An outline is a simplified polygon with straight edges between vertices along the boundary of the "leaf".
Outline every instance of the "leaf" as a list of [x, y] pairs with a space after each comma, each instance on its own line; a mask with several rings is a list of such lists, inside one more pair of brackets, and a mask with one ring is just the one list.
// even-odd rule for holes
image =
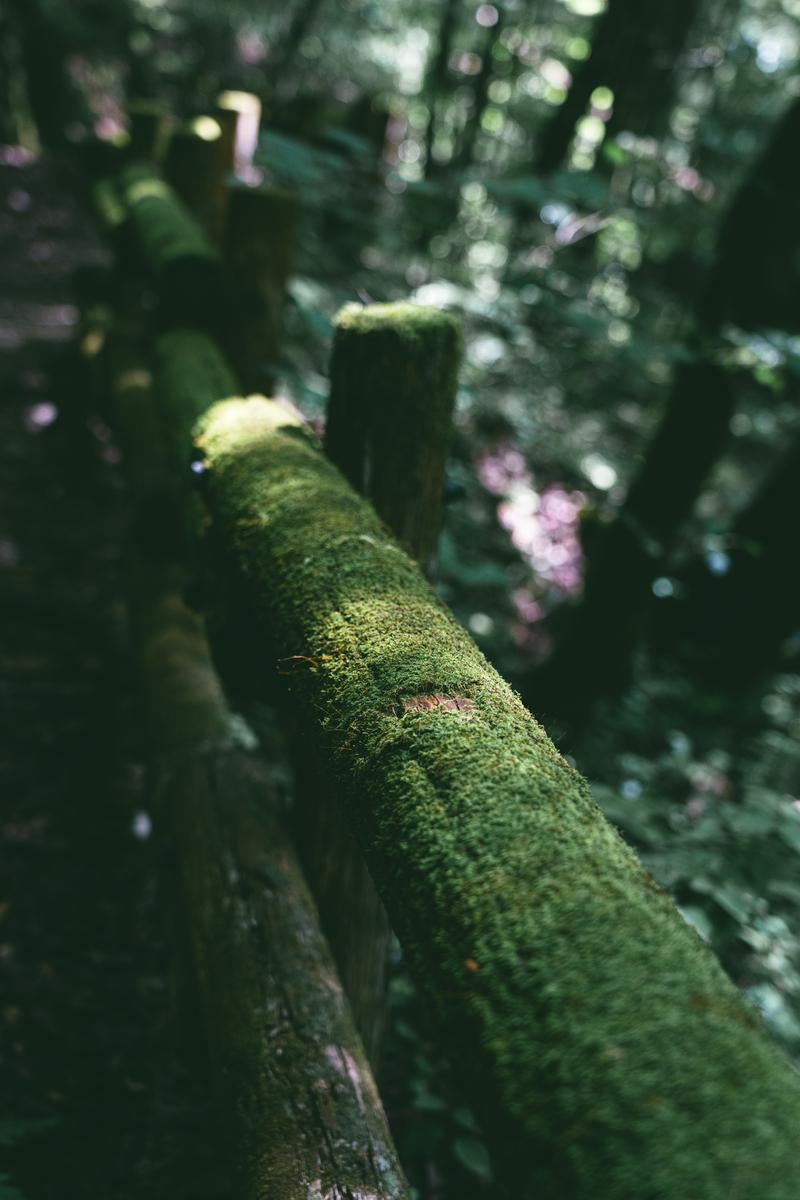
[[491, 1182], [492, 1178], [491, 1164], [488, 1152], [484, 1144], [476, 1139], [467, 1137], [459, 1137], [453, 1143], [453, 1153], [457, 1160], [470, 1172], [486, 1182]]

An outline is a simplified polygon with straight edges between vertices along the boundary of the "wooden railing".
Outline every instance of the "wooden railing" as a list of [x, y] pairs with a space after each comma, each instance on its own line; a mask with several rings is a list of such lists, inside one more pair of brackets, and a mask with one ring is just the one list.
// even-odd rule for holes
[[[211, 249], [189, 292], [174, 279], [183, 252], [195, 264], [202, 233], [153, 169], [128, 168], [104, 189], [120, 204], [117, 243], [138, 246], [170, 329], [143, 329], [145, 346], [154, 338], [154, 402], [168, 453], [163, 503], [203, 510], [182, 525], [202, 530], [204, 571], [225, 584], [208, 602], [227, 657], [244, 665], [238, 681], [253, 695], [275, 697], [277, 678], [297, 743], [327, 778], [324, 812], [304, 798], [305, 835], [343, 823], [354, 837], [492, 1152], [498, 1195], [566, 1200], [790, 1200], [800, 1191], [800, 1081], [705, 946], [602, 815], [584, 782], [449, 612], [384, 520], [424, 559], [428, 554], [458, 353], [458, 330], [449, 316], [404, 306], [349, 312], [340, 320], [334, 351], [335, 398], [328, 445], [349, 479], [335, 467], [298, 416], [273, 399], [241, 396], [202, 310], [215, 311], [218, 257]], [[343, 1003], [288, 838], [260, 770], [236, 748], [207, 750], [205, 732], [174, 758], [161, 799], [165, 822], [173, 823], [196, 974], [213, 1058], [254, 1196], [404, 1195], [372, 1078]], [[155, 615], [139, 644], [164, 731], [196, 712], [228, 720], [199, 620], [160, 582], [142, 609]], [[416, 546], [408, 524], [416, 502], [424, 509]], [[325, 905], [348, 902], [334, 887], [316, 889]], [[344, 910], [320, 913], [327, 928], [341, 927]], [[337, 1144], [354, 1152], [340, 1181]], [[129, 443], [137, 444], [136, 408], [128, 407]], [[332, 844], [325, 870], [335, 878], [339, 843]], [[418, 481], [403, 500], [403, 472]]]

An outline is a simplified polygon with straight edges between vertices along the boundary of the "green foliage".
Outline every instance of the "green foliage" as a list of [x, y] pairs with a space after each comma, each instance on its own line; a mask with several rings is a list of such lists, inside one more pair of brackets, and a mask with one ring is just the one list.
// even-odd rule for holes
[[[730, 739], [724, 727], [705, 729], [698, 739], [669, 727], [665, 705], [679, 710], [686, 690], [675, 684], [669, 692], [659, 689], [657, 702], [645, 691], [630, 696], [610, 735], [617, 756], [604, 749], [602, 767], [616, 776], [615, 786], [597, 783], [593, 791], [604, 811], [640, 851], [656, 878], [676, 896], [682, 912], [712, 947], [789, 1053], [800, 1058], [800, 887], [796, 884], [800, 867], [800, 746], [796, 732], [800, 727], [800, 681], [795, 675], [776, 678], [761, 705], [767, 724], [735, 757], [725, 745]], [[630, 753], [638, 742], [648, 753]]]

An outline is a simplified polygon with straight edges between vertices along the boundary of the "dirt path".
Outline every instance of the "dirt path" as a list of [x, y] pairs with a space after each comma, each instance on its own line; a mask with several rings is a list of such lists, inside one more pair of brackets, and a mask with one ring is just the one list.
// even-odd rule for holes
[[[86, 408], [71, 343], [79, 314], [72, 278], [77, 266], [102, 266], [104, 256], [80, 197], [80, 183], [62, 166], [27, 161], [20, 151], [0, 147], [0, 733], [0, 1173], [0, 1198], [122, 1200], [132, 1197], [208, 1198], [224, 1194], [203, 1087], [193, 1089], [175, 1047], [160, 913], [153, 881], [155, 869], [135, 708], [127, 678], [120, 559], [125, 530], [125, 494], [118, 452], [103, 421]], [[24, 1136], [18, 1122], [53, 1122]], [[18, 1191], [2, 1189], [6, 1170]]]

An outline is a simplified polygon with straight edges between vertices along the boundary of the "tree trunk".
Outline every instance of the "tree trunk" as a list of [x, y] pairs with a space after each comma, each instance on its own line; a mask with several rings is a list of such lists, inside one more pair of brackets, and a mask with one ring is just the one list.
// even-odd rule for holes
[[[572, 730], [579, 730], [599, 697], [619, 694], [629, 680], [632, 654], [641, 631], [651, 583], [665, 570], [667, 558], [682, 524], [690, 513], [708, 473], [724, 447], [735, 402], [735, 389], [731, 371], [713, 360], [714, 343], [723, 320], [736, 320], [747, 326], [762, 312], [792, 328], [797, 327], [797, 272], [778, 268], [778, 259], [792, 259], [791, 247], [798, 245], [795, 214], [800, 198], [800, 101], [795, 101], [778, 124], [764, 154], [757, 159], [723, 221], [715, 263], [697, 306], [695, 361], [677, 369], [665, 414], [615, 522], [589, 564], [584, 598], [550, 662], [525, 687], [526, 696], [542, 710], [567, 719]], [[763, 261], [772, 262], [772, 274], [764, 275]]]
[[610, 135], [624, 128], [641, 135], [658, 136], [665, 130], [674, 93], [676, 61], [685, 44], [700, 8], [701, 0], [657, 0], [649, 5], [645, 20], [635, 0], [609, 0], [608, 6], [597, 22], [590, 56], [576, 68], [567, 96], [546, 126], [537, 149], [536, 169], [546, 174], [564, 165], [579, 119], [587, 113], [592, 93], [600, 86], [609, 87], [614, 94], [614, 108], [609, 124]]
[[797, 299], [800, 288], [800, 271], [797, 257], [800, 252], [797, 217], [800, 198], [800, 98], [790, 105], [776, 124], [763, 153], [757, 159], [733, 199], [721, 224], [716, 265], [700, 304], [699, 319], [706, 328], [715, 329], [724, 321], [731, 321], [746, 328], [800, 330], [800, 308]]
[[475, 80], [469, 114], [459, 140], [459, 146], [453, 158], [453, 165], [461, 169], [466, 169], [473, 163], [475, 147], [482, 125], [482, 120], [488, 104], [489, 96], [489, 89], [494, 73], [494, 50], [504, 26], [504, 12], [500, 8], [495, 24], [488, 29], [485, 39], [480, 70]]
[[[136, 659], [152, 736], [156, 813], [173, 847], [185, 928], [189, 931], [192, 978], [199, 994], [209, 1058], [231, 1147], [238, 1194], [250, 1200], [305, 1200], [312, 1195], [370, 1196], [380, 1200], [405, 1200], [408, 1195], [377, 1092], [282, 817], [267, 767], [237, 744], [234, 724], [212, 664], [201, 618], [185, 607], [179, 590], [184, 571], [149, 541], [140, 548], [133, 592], [133, 622]], [[161, 479], [171, 477], [171, 463], [158, 440], [159, 422], [144, 365], [117, 361], [115, 386], [117, 418], [135, 491], [149, 512]]]
[[666, 558], [680, 527], [689, 516], [710, 467], [716, 461], [727, 440], [734, 396], [729, 370], [702, 357], [677, 369], [665, 415], [618, 515], [594, 551], [589, 565], [583, 597], [551, 660], [534, 675], [524, 694], [528, 703], [549, 714], [565, 720], [574, 733], [590, 715], [599, 696], [618, 696], [630, 680], [632, 653], [642, 633], [654, 581], [664, 572]]
[[[266, 641], [275, 638], [294, 663], [295, 699], [313, 718], [376, 884], [492, 1146], [499, 1183], [514, 1195], [557, 1195], [565, 1200], [652, 1198], [722, 1200], [794, 1200], [800, 1181], [796, 1149], [800, 1082], [711, 955], [592, 803], [585, 785], [446, 610], [370, 509], [317, 451], [295, 417], [273, 402], [255, 399], [215, 405], [196, 431], [207, 471], [205, 495], [217, 538], [254, 600], [257, 622], [239, 632], [267, 678], [275, 669]], [[196, 338], [176, 333], [161, 339], [160, 355], [192, 371]], [[193, 413], [206, 402], [199, 379], [190, 399]]]
[[14, 11], [19, 28], [29, 102], [41, 145], [50, 150], [63, 149], [68, 143], [67, 131], [70, 123], [87, 119], [87, 110], [82, 98], [66, 71], [66, 59], [68, 48], [56, 24], [51, 18], [41, 0], [15, 0]]
[[425, 178], [429, 178], [435, 170], [435, 161], [433, 152], [441, 110], [445, 98], [449, 59], [462, 0], [442, 0], [442, 10], [436, 45], [436, 54], [430, 58], [424, 86], [424, 94], [427, 100], [429, 112], [424, 141], [425, 149], [424, 168]]
[[705, 561], [696, 563], [685, 581], [687, 600], [685, 610], [679, 614], [680, 634], [690, 654], [691, 669], [717, 690], [738, 696], [746, 689], [758, 686], [766, 676], [781, 669], [781, 649], [788, 638], [800, 628], [800, 575], [792, 548], [796, 538], [797, 491], [800, 480], [800, 441], [796, 441], [756, 494], [755, 498], [736, 518], [729, 533], [729, 547], [722, 572], [712, 573]]
[[269, 67], [272, 79], [272, 91], [279, 84], [288, 71], [313, 23], [322, 4], [322, 0], [295, 0], [295, 6], [286, 35], [279, 44], [276, 54], [270, 61]]

